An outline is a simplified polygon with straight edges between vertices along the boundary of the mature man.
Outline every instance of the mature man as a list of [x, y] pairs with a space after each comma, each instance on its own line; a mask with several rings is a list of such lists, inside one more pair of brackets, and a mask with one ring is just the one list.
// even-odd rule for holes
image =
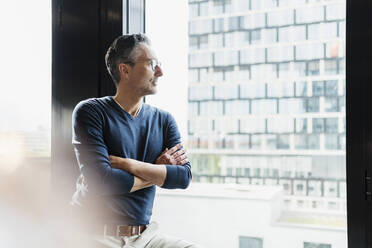
[[106, 236], [119, 238], [125, 247], [199, 247], [180, 239], [172, 238], [159, 234], [157, 223], [150, 222], [156, 186], [169, 189], [182, 188], [187, 188], [191, 180], [191, 167], [185, 152], [180, 143], [180, 135], [175, 120], [169, 113], [143, 103], [143, 96], [156, 93], [158, 80], [163, 74], [160, 64], [150, 46], [149, 38], [142, 34], [119, 36], [110, 46], [105, 57], [107, 68], [117, 88], [115, 96], [109, 96], [101, 98], [93, 98], [80, 102], [75, 108], [73, 114], [73, 143], [82, 175], [72, 201], [74, 205], [82, 205], [83, 212], [93, 219], [95, 224], [101, 227], [102, 233]]

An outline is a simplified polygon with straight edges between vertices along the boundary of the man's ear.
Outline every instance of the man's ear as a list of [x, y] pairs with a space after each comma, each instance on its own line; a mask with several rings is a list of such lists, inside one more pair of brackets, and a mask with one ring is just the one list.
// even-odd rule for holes
[[127, 78], [128, 76], [129, 71], [130, 71], [129, 65], [121, 63], [118, 66], [119, 72], [122, 78]]
[[121, 73], [123, 73], [127, 74], [129, 70], [128, 65], [122, 63], [118, 65], [119, 69], [120, 74]]

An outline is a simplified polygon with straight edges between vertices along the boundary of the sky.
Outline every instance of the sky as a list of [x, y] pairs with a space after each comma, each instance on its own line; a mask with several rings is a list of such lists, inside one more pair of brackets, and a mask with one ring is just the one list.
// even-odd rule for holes
[[2, 33], [0, 41], [0, 112], [1, 116], [0, 127], [0, 131], [15, 130], [22, 130], [24, 131], [33, 130], [39, 126], [50, 128], [51, 108], [51, 1], [45, 0], [32, 1], [22, 0], [14, 1], [2, 1], [0, 5], [0, 29]]

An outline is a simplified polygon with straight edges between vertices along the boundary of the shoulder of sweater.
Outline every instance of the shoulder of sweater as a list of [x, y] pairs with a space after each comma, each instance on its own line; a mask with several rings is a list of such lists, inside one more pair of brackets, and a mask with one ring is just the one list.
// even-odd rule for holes
[[162, 109], [148, 104], [147, 103], [144, 103], [143, 107], [144, 106], [146, 111], [153, 114], [157, 114], [164, 117], [169, 117], [167, 116], [172, 115], [167, 111]]
[[100, 107], [108, 103], [108, 97], [102, 97], [100, 98], [90, 98], [83, 100], [82, 100], [75, 106], [74, 111], [75, 112], [81, 110], [89, 111], [90, 112], [95, 111], [99, 111]]

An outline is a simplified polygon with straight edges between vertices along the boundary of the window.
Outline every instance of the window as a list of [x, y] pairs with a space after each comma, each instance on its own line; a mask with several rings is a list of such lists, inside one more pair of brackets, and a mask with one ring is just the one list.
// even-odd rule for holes
[[212, 55], [211, 53], [203, 52], [205, 53], [200, 53], [190, 54], [189, 59], [189, 63], [190, 67], [200, 67], [211, 66], [212, 64]]
[[295, 85], [295, 94], [297, 97], [306, 96], [307, 96], [307, 82], [305, 81], [299, 81], [301, 82], [296, 82]]
[[261, 42], [261, 29], [256, 29], [258, 30], [252, 30], [251, 33], [251, 44], [256, 44]]
[[325, 131], [324, 120], [323, 118], [314, 118], [313, 121], [313, 125], [312, 127], [313, 133], [323, 133]]
[[294, 120], [290, 118], [278, 117], [272, 117], [267, 119], [267, 129], [268, 133], [293, 133], [294, 131]]
[[276, 43], [277, 41], [277, 29], [275, 28], [272, 28], [268, 29], [262, 29], [263, 39], [262, 38], [263, 43], [268, 44]]
[[307, 119], [305, 118], [296, 118], [295, 121], [296, 133], [306, 133], [307, 131]]
[[329, 244], [314, 243], [310, 242], [304, 242], [304, 248], [331, 248], [333, 247]]
[[277, 113], [277, 101], [272, 99], [263, 99], [261, 100], [252, 100], [251, 105], [252, 110], [252, 114], [258, 115], [267, 114], [273, 114]]
[[213, 27], [214, 32], [220, 32], [224, 31], [224, 19], [222, 18], [216, 18], [218, 19], [213, 19], [213, 26], [214, 28]]
[[315, 96], [320, 96], [324, 95], [324, 81], [313, 81], [312, 84], [312, 95]]
[[280, 26], [293, 24], [294, 20], [293, 14], [293, 10], [289, 9], [288, 10], [274, 11], [268, 13], [267, 18], [268, 22], [268, 26]]
[[228, 51], [224, 52], [218, 52], [214, 53], [214, 66], [225, 66], [238, 64], [238, 55], [237, 51]]
[[[198, 182], [209, 183], [225, 183], [229, 196], [254, 194], [254, 188], [248, 185], [258, 185], [271, 196], [269, 185], [280, 187], [280, 197], [274, 199], [282, 207], [269, 222], [279, 228], [306, 225], [300, 221], [307, 218], [325, 227], [315, 231], [321, 236], [328, 237], [329, 232], [340, 234], [334, 239], [345, 240], [345, 231], [333, 232], [331, 225], [325, 224], [326, 220], [319, 220], [317, 213], [327, 213], [326, 217], [345, 216], [345, 199], [334, 193], [339, 190], [331, 182], [336, 179], [345, 184], [345, 127], [343, 120], [345, 116], [345, 40], [345, 14], [332, 16], [332, 6], [345, 4], [340, 2], [311, 0], [226, 0], [199, 1], [209, 7], [205, 16], [188, 19], [190, 23], [197, 20], [199, 25], [208, 20], [207, 27], [194, 27], [194, 31], [182, 36], [184, 40], [198, 38], [190, 42], [189, 59], [188, 68], [190, 78], [187, 83], [181, 76], [171, 82], [180, 88], [186, 84], [189, 89], [189, 106], [188, 127], [191, 157], [204, 156], [204, 163], [193, 162], [194, 187], [198, 187]], [[240, 217], [233, 223], [232, 230], [248, 230], [239, 234], [243, 243], [245, 237], [257, 241], [263, 248], [266, 237], [261, 237], [256, 233], [265, 233], [259, 224], [253, 228], [246, 220], [255, 218], [247, 216], [253, 212], [248, 208], [233, 207]], [[272, 207], [270, 202], [250, 199], [249, 205], [259, 208], [261, 216], [273, 216], [263, 211]], [[229, 233], [224, 236], [230, 243], [218, 243], [226, 247], [238, 241], [238, 234]], [[191, 217], [181, 221], [186, 224], [192, 222], [202, 226], [203, 219], [195, 220]], [[296, 240], [292, 246], [305, 243], [300, 237], [292, 237]], [[200, 204], [204, 204], [208, 197], [199, 197]], [[336, 222], [346, 228], [346, 219]], [[204, 243], [213, 247], [210, 236]], [[269, 235], [267, 240], [276, 243], [275, 237]], [[328, 202], [337, 202], [336, 206], [329, 207]], [[305, 242], [322, 243], [310, 239]], [[302, 228], [303, 232], [309, 232], [309, 228]], [[182, 106], [182, 97], [177, 105]], [[336, 247], [344, 248], [346, 243]], [[256, 247], [249, 242], [248, 247]], [[191, 231], [190, 235], [198, 236]], [[163, 37], [158, 39], [163, 42]]]
[[337, 96], [338, 94], [338, 81], [336, 80], [329, 80], [325, 81], [325, 95], [330, 96]]
[[247, 100], [234, 100], [230, 101], [226, 101], [225, 104], [225, 111], [226, 115], [245, 115], [245, 116], [250, 114], [250, 102]]
[[228, 19], [229, 27], [228, 25], [229, 30], [235, 31], [233, 30], [239, 30], [240, 28], [240, 21], [241, 17], [237, 16], [235, 17], [231, 17]]
[[312, 98], [308, 98], [307, 101], [307, 112], [319, 112], [319, 98], [314, 97]]
[[324, 58], [324, 51], [323, 44], [321, 43], [312, 43], [308, 44], [301, 44], [296, 46], [296, 59], [299, 60], [308, 60]]
[[282, 114], [298, 114], [306, 112], [306, 101], [305, 99], [297, 98], [282, 98], [284, 99], [279, 99], [279, 113]]
[[265, 49], [261, 48], [249, 48], [251, 49], [246, 49], [241, 51], [240, 54], [240, 64], [246, 64], [261, 63], [265, 61]]
[[221, 32], [220, 34], [210, 34], [209, 36], [210, 44], [210, 48], [220, 48], [224, 47], [224, 36]]
[[325, 60], [324, 63], [324, 70], [326, 75], [334, 75], [338, 74], [338, 61], [336, 60]]
[[240, 87], [240, 92], [241, 98], [261, 98], [265, 97], [266, 93], [266, 85], [261, 83], [259, 84], [254, 84], [251, 83], [247, 84], [242, 84]]
[[238, 90], [236, 86], [226, 85], [219, 85], [214, 87], [214, 94], [216, 99], [232, 99], [237, 98], [238, 94]]
[[306, 62], [294, 62], [294, 75], [299, 77], [306, 76], [307, 74], [307, 66]]
[[297, 8], [296, 11], [296, 23], [300, 24], [301, 23], [306, 23], [319, 22], [324, 20], [324, 10], [323, 6], [316, 6], [312, 7], [305, 7]]
[[314, 61], [311, 61], [307, 63], [307, 69], [308, 67], [307, 74], [309, 76], [314, 75], [312, 76], [319, 75], [320, 73], [320, 61], [318, 60]]

